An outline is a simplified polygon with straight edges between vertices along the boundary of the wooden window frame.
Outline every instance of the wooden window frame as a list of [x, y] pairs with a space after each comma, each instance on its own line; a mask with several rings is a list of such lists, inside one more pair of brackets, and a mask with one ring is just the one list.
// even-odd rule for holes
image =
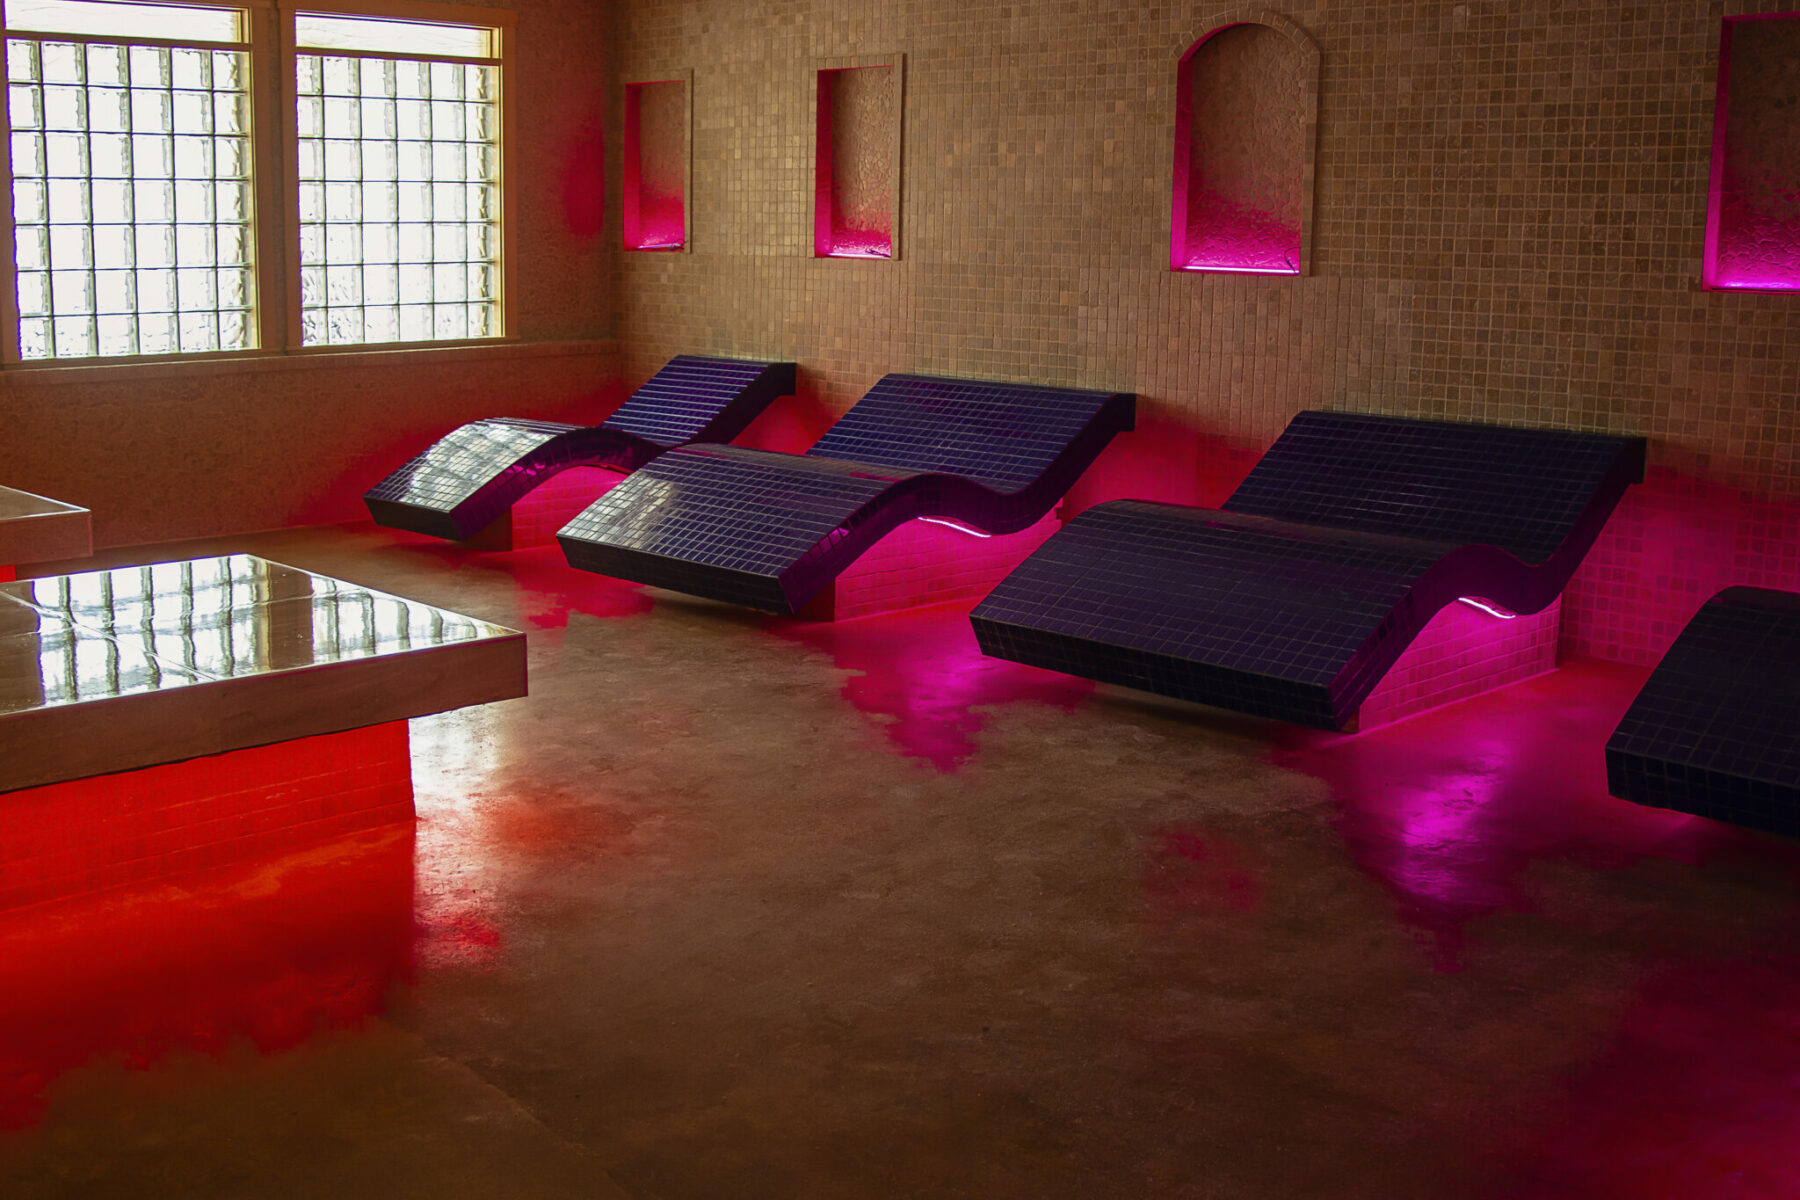
[[[256, 0], [146, 0], [151, 3], [237, 9], [244, 12], [250, 69], [251, 214], [250, 235], [255, 248], [253, 306], [257, 345], [255, 349], [36, 359], [21, 359], [16, 226], [14, 220], [10, 106], [0, 103], [0, 254], [6, 285], [0, 288], [0, 367], [7, 371], [50, 371], [405, 350], [488, 346], [518, 341], [510, 331], [515, 294], [509, 260], [516, 242], [515, 209], [507, 194], [514, 175], [515, 116], [511, 96], [516, 14], [510, 10], [399, 0], [312, 0], [306, 3]], [[498, 317], [495, 337], [301, 346], [297, 92], [296, 12], [484, 27], [493, 31], [495, 56], [498, 72], [499, 245], [495, 263]], [[48, 40], [161, 44], [157, 39], [67, 35], [21, 30], [19, 35]], [[370, 52], [375, 57], [473, 61], [453, 56]], [[0, 0], [0, 42], [11, 36]], [[355, 57], [357, 52], [320, 50], [325, 57]]]

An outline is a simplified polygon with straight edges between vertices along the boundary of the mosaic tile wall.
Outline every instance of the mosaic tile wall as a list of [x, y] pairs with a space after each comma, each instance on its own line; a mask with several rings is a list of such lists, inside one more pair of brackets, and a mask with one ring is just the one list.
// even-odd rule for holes
[[[1800, 503], [1800, 297], [1699, 290], [1721, 3], [1522, 0], [1298, 3], [1282, 10], [1323, 48], [1311, 275], [1284, 279], [1167, 270], [1177, 60], [1233, 6], [1125, 6], [1097, 0], [980, 5], [910, 0], [880, 6], [815, 0], [675, 0], [614, 7], [611, 52], [616, 79], [695, 70], [691, 255], [616, 255], [611, 296], [628, 387], [676, 352], [791, 355], [803, 368], [789, 427], [801, 431], [846, 408], [884, 372], [900, 370], [1137, 391], [1140, 432], [1120, 438], [1080, 487], [1074, 508], [1115, 496], [1215, 501], [1300, 408], [1324, 407], [1648, 434], [1654, 482], [1627, 502], [1565, 604], [1564, 649], [1648, 662], [1703, 599], [1686, 545], [1706, 549], [1704, 576], [1800, 588], [1794, 536]], [[894, 53], [907, 55], [901, 260], [814, 260], [807, 219], [809, 59]], [[607, 215], [617, 238], [616, 183]]]

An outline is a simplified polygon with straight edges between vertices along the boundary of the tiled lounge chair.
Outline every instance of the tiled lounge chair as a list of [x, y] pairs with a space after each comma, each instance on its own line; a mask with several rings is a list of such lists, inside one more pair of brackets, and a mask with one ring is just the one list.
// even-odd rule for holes
[[1537, 612], [1555, 600], [1628, 486], [1643, 479], [1644, 439], [1323, 412], [1299, 414], [1219, 511], [1131, 500], [1098, 504], [1057, 532], [976, 607], [971, 617], [982, 649], [990, 655], [1256, 715], [1331, 729], [1344, 729], [1375, 685], [1435, 613], [1460, 597], [1478, 597], [1518, 613]]
[[364, 494], [373, 519], [386, 526], [459, 541], [473, 537], [545, 480], [569, 467], [596, 466], [628, 473], [667, 450], [691, 441], [728, 441], [743, 431], [775, 398], [795, 391], [795, 364], [679, 355], [657, 372], [600, 425], [591, 427], [525, 419], [499, 418], [480, 420], [457, 428]]
[[881, 380], [803, 456], [717, 445], [688, 446], [657, 458], [575, 518], [558, 535], [572, 566], [781, 614], [796, 613], [881, 537], [913, 517], [946, 518], [992, 533], [1013, 533], [1043, 517], [1116, 433], [1132, 428], [1135, 402], [1130, 394], [890, 374]]
[[1749, 587], [1723, 589], [1698, 611], [1659, 664], [1605, 746], [1609, 791], [1620, 798], [1789, 835], [1800, 835], [1800, 594]]

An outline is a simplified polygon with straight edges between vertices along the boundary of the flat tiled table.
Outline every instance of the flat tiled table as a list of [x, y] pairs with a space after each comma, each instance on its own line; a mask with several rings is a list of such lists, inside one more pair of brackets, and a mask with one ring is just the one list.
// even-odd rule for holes
[[248, 857], [413, 815], [405, 722], [409, 718], [526, 694], [525, 635], [471, 617], [244, 554], [0, 583], [0, 909]]
[[0, 486], [0, 580], [12, 580], [16, 565], [86, 557], [92, 553], [90, 510], [14, 489]]

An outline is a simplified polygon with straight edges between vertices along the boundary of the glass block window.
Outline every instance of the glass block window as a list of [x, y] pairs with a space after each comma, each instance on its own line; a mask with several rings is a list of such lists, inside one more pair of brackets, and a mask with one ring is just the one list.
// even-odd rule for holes
[[[25, 360], [251, 349], [255, 347], [249, 73], [241, 11], [150, 5], [39, 2], [18, 10], [9, 4], [6, 45], [20, 357]], [[140, 23], [167, 41], [192, 33], [231, 40], [149, 45], [79, 35], [90, 8], [130, 13], [109, 28], [129, 33]], [[55, 27], [62, 16], [75, 35], [23, 31], [21, 24]]]
[[[421, 45], [484, 53], [457, 58], [391, 55], [391, 22], [301, 16], [297, 70], [301, 344], [308, 346], [499, 337], [502, 331], [500, 293], [499, 63], [489, 29], [467, 30], [475, 36], [457, 43], [446, 34], [461, 27], [423, 26]], [[367, 24], [370, 37], [366, 52], [306, 53], [306, 36], [341, 51], [359, 24]]]

